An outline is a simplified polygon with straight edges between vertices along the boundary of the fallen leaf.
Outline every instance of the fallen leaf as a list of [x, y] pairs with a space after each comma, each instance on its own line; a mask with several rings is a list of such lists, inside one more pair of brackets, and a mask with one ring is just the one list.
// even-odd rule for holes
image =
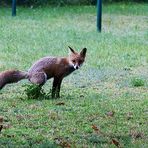
[[16, 115], [17, 120], [21, 121], [22, 120], [25, 118], [23, 115]]
[[133, 114], [130, 112], [128, 113], [127, 114], [127, 120], [129, 120], [133, 118]]
[[113, 139], [112, 140], [112, 144], [116, 145], [118, 148], [120, 145], [120, 144], [117, 140]]
[[56, 103], [56, 105], [65, 105], [65, 103], [63, 102], [60, 102]]
[[3, 129], [7, 129], [12, 127], [12, 125], [8, 124], [7, 125], [3, 125]]
[[69, 144], [66, 140], [65, 140], [62, 138], [55, 138], [54, 140], [56, 141], [54, 142], [64, 148], [71, 148], [70, 142]]
[[2, 116], [0, 116], [0, 123], [3, 123], [4, 117]]
[[115, 113], [114, 111], [109, 111], [111, 112], [107, 112], [106, 115], [110, 117], [113, 117]]
[[9, 138], [15, 137], [15, 135], [5, 135]]
[[140, 132], [135, 131], [131, 131], [131, 134], [130, 134], [132, 138], [136, 139], [141, 138], [145, 137], [144, 136], [144, 134]]
[[136, 140], [138, 138], [143, 138], [143, 133], [137, 133], [135, 136]]
[[95, 125], [92, 125], [92, 129], [97, 133], [99, 132], [99, 128]]
[[71, 148], [70, 144], [66, 141], [62, 141], [60, 144], [62, 147], [67, 148]]
[[2, 131], [3, 127], [3, 125], [0, 125], [0, 133]]

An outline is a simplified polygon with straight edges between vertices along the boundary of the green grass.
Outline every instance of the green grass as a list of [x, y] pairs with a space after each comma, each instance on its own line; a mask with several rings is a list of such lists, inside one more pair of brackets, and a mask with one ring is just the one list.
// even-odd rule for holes
[[[41, 57], [49, 55], [61, 56], [65, 56], [69, 53], [67, 46], [71, 46], [79, 50], [84, 47], [88, 48], [86, 61], [82, 68], [69, 76], [63, 81], [61, 92], [61, 98], [56, 100], [42, 98], [36, 99], [27, 98], [25, 91], [28, 88], [24, 87], [29, 81], [22, 81], [18, 84], [8, 85], [0, 92], [0, 116], [4, 117], [3, 128], [0, 134], [0, 141], [1, 147], [55, 147], [59, 146], [68, 147], [117, 147], [112, 143], [116, 143], [122, 147], [148, 147], [147, 119], [148, 111], [148, 45], [148, 23], [147, 19], [148, 11], [148, 4], [135, 4], [133, 3], [129, 5], [121, 4], [103, 5], [103, 26], [101, 34], [96, 31], [96, 8], [92, 6], [54, 7], [34, 8], [36, 9], [17, 7], [17, 17], [10, 17], [11, 8], [1, 8], [0, 15], [0, 71], [11, 69], [28, 70], [32, 63]], [[44, 92], [50, 93], [51, 85], [51, 79], [44, 87]], [[136, 83], [135, 78], [140, 78]], [[139, 88], [135, 84], [140, 83]]]

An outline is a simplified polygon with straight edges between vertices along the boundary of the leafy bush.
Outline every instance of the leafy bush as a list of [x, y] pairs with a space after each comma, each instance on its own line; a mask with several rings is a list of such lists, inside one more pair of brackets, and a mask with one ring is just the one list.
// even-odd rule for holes
[[137, 87], [144, 86], [145, 84], [144, 80], [140, 78], [132, 78], [131, 82], [132, 86]]
[[22, 4], [23, 3], [28, 5], [32, 4], [37, 5], [45, 4], [58, 5], [70, 5], [68, 4], [73, 5], [88, 4], [92, 4], [97, 2], [97, 0], [19, 0], [19, 3]]
[[[17, 2], [17, 4], [24, 5], [45, 5], [47, 4], [56, 5], [60, 6], [58, 5], [79, 5], [83, 4], [88, 5], [93, 4], [93, 5], [97, 3], [97, 0], [16, 0]], [[105, 3], [112, 2], [147, 2], [147, 0], [101, 0]], [[11, 4], [12, 2], [12, 0], [1, 0], [0, 3], [1, 4]]]
[[24, 89], [26, 96], [27, 94], [27, 98], [30, 99], [49, 99], [50, 97], [48, 96], [51, 96], [47, 93], [45, 93], [41, 87], [37, 85], [33, 84], [26, 84], [24, 85], [25, 91]]
[[[72, 5], [89, 4], [93, 3], [97, 0], [71, 0], [73, 1], [69, 0], [17, 0], [17, 3], [21, 5], [23, 4], [30, 5], [44, 5], [48, 4], [55, 5], [70, 5], [68, 4]], [[12, 0], [4, 0], [0, 1], [0, 3], [5, 4], [11, 4]]]

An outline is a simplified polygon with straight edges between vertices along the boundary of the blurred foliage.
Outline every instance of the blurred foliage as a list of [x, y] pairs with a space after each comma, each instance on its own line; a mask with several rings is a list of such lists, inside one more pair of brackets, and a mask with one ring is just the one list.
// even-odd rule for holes
[[[64, 5], [95, 5], [97, 2], [97, 0], [71, 0], [73, 1], [69, 0], [16, 0], [17, 2], [17, 4], [22, 5], [37, 5], [35, 6], [42, 5], [48, 5], [46, 4], [53, 5], [61, 6]], [[147, 0], [102, 0], [104, 4], [105, 3], [118, 2], [147, 2]], [[6, 5], [11, 4], [12, 0], [1, 0], [0, 3], [2, 5]]]
[[[72, 0], [74, 1], [68, 0], [16, 0], [18, 4], [23, 5], [21, 4], [25, 5], [23, 4], [28, 5], [44, 5], [48, 4], [53, 5], [59, 5], [57, 6], [64, 5], [75, 5], [86, 4], [90, 4], [95, 3], [95, 0]], [[0, 3], [5, 4], [11, 4], [12, 0], [1, 0]]]

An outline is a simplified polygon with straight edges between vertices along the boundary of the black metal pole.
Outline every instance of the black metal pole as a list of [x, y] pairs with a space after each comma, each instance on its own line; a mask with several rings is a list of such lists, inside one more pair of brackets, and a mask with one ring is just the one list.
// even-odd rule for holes
[[12, 16], [16, 16], [16, 0], [12, 0]]
[[102, 0], [97, 0], [97, 29], [100, 33], [101, 32], [102, 24]]

